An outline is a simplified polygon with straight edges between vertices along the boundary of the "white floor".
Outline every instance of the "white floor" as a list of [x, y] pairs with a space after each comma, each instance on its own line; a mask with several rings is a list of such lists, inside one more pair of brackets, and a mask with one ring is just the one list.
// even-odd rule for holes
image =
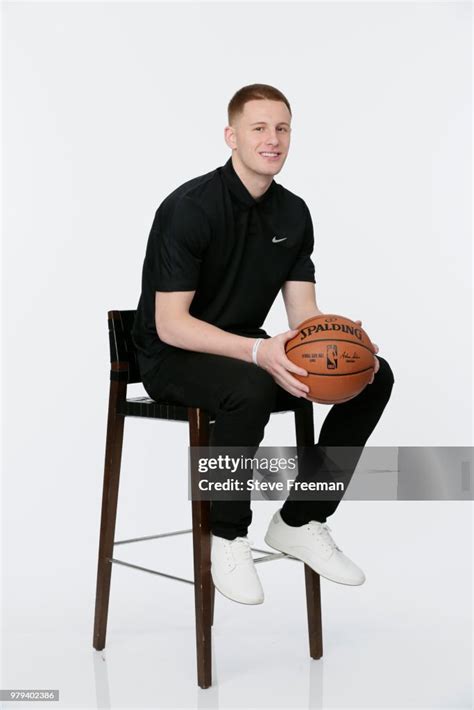
[[[6, 577], [3, 587], [5, 609], [1, 688], [59, 688], [60, 702], [40, 704], [45, 708], [445, 708], [472, 708], [472, 504], [463, 502], [343, 502], [329, 523], [338, 545], [364, 569], [368, 580], [361, 587], [351, 588], [322, 579], [323, 637], [324, 653], [320, 661], [309, 659], [303, 569], [301, 562], [279, 560], [257, 565], [266, 594], [265, 604], [253, 607], [233, 603], [217, 593], [213, 639], [213, 687], [203, 691], [196, 684], [193, 586], [114, 565], [106, 649], [98, 653], [91, 647], [95, 587], [96, 543], [90, 539], [87, 549], [50, 564], [51, 576], [44, 574], [35, 581], [27, 574]], [[115, 557], [190, 578], [192, 571], [191, 537], [185, 536], [116, 547]], [[264, 547], [263, 536], [269, 516], [280, 504], [254, 503], [254, 520], [250, 534], [257, 547]], [[31, 708], [31, 703], [16, 703], [4, 707]], [[136, 530], [137, 535], [164, 532]], [[49, 556], [43, 549], [35, 554]]]

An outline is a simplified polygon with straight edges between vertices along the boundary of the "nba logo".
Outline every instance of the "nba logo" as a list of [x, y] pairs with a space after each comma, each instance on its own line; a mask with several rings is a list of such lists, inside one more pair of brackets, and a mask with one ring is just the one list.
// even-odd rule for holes
[[326, 355], [326, 363], [327, 369], [337, 369], [337, 345], [333, 344], [327, 346]]

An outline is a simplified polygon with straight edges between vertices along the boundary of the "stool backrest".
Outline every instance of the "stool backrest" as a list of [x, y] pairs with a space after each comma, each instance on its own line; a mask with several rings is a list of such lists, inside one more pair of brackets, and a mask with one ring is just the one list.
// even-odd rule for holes
[[131, 335], [136, 312], [135, 310], [129, 310], [121, 311], [113, 310], [108, 312], [108, 321], [110, 356], [111, 367], [110, 374], [110, 379], [120, 380], [124, 380], [131, 384], [141, 382], [136, 351]]

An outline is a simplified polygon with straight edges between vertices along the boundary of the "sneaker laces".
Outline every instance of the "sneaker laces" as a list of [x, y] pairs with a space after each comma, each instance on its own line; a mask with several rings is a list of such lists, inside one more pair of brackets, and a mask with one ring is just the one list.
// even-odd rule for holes
[[225, 551], [228, 558], [232, 557], [235, 563], [245, 562], [252, 558], [250, 546], [254, 544], [254, 541], [249, 539], [246, 537], [239, 536], [232, 540], [226, 540], [225, 545]]
[[330, 534], [331, 528], [325, 523], [320, 523], [316, 521], [310, 521], [307, 526], [314, 532], [312, 533], [318, 535], [322, 544], [330, 550], [337, 550], [342, 552], [341, 548], [339, 548]]

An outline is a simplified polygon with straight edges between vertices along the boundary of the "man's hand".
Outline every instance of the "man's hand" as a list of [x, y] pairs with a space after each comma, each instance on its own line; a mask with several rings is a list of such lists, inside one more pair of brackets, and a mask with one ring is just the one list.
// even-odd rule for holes
[[292, 338], [299, 332], [297, 328], [267, 339], [263, 339], [258, 348], [257, 355], [257, 364], [271, 374], [274, 379], [281, 387], [294, 396], [307, 398], [307, 392], [309, 392], [309, 387], [293, 377], [291, 373], [307, 376], [307, 371], [291, 362], [288, 358], [285, 352], [285, 343]]
[[[308, 397], [309, 387], [293, 377], [291, 373], [298, 374], [304, 377], [308, 375], [307, 371], [291, 362], [286, 355], [285, 350], [285, 343], [292, 338], [299, 332], [297, 328], [267, 339], [263, 339], [258, 349], [257, 356], [257, 361], [258, 365], [270, 373], [274, 379], [280, 386], [291, 394], [298, 397], [303, 397], [317, 403], [327, 404], [327, 402], [320, 402], [317, 398]], [[380, 367], [379, 359], [374, 355], [374, 371], [368, 384], [372, 384], [375, 375]], [[340, 403], [348, 401], [357, 395], [341, 400]], [[376, 353], [380, 348], [374, 343], [372, 343]], [[363, 321], [358, 320], [354, 321], [361, 326]]]
[[[375, 375], [378, 371], [380, 367], [380, 364], [378, 359], [374, 354], [374, 358], [375, 364], [374, 371], [372, 375], [371, 379], [368, 384], [372, 384]], [[374, 343], [371, 344], [374, 346], [375, 352], [378, 352], [379, 350], [378, 346]], [[362, 325], [362, 321], [358, 320], [354, 322], [358, 323], [356, 324]]]

